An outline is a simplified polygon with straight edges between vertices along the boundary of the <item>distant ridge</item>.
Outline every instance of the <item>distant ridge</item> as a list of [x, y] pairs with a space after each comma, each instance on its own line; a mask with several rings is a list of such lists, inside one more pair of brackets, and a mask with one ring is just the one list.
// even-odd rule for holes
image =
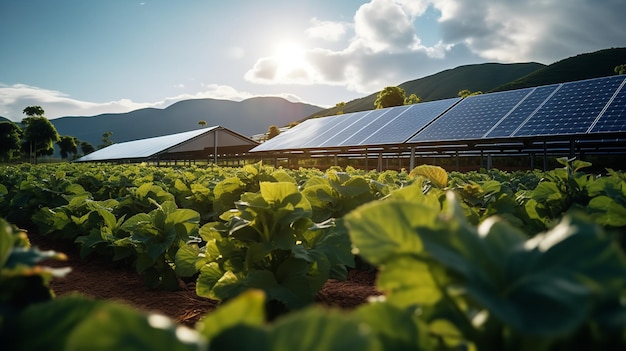
[[[407, 96], [415, 94], [425, 101], [432, 101], [456, 97], [459, 91], [465, 89], [472, 91], [481, 91], [486, 92], [544, 67], [545, 65], [535, 62], [530, 63], [520, 63], [510, 64], [490, 63], [466, 65], [447, 70], [422, 78], [402, 83], [398, 86], [405, 90]], [[341, 111], [348, 113], [374, 109], [374, 105], [378, 92], [364, 97], [347, 102]], [[317, 116], [335, 115], [341, 109], [334, 107], [318, 112]]]
[[498, 91], [511, 90], [544, 85], [609, 76], [614, 74], [614, 68], [619, 65], [626, 64], [626, 48], [612, 48], [589, 53], [582, 54], [561, 60], [518, 79], [503, 85], [492, 91]]
[[321, 107], [307, 104], [290, 102], [282, 98], [274, 97], [256, 97], [239, 102], [227, 100], [209, 99], [195, 99], [180, 101], [164, 109], [147, 108], [119, 114], [105, 114], [89, 117], [63, 117], [51, 120], [60, 135], [71, 135], [82, 141], [87, 141], [96, 147], [101, 144], [102, 134], [109, 131], [113, 133], [110, 139], [115, 142], [121, 142], [176, 133], [200, 128], [199, 121], [204, 120], [207, 126], [219, 125], [248, 136], [267, 132], [269, 125], [285, 126], [292, 122], [319, 111]]

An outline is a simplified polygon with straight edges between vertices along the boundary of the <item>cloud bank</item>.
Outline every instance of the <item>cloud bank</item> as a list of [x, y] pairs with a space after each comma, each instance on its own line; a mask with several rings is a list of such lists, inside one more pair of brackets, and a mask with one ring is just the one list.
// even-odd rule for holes
[[[624, 41], [626, 28], [623, 24], [623, 4], [617, 0], [596, 1], [592, 0], [532, 0], [373, 0], [359, 7], [350, 23], [335, 22], [314, 18], [307, 33], [310, 37], [323, 38], [334, 41], [349, 35], [343, 50], [316, 48], [307, 50], [301, 63], [289, 73], [281, 72], [276, 57], [261, 57], [245, 75], [246, 80], [260, 84], [308, 84], [339, 85], [360, 93], [369, 93], [382, 89], [385, 85], [398, 84], [412, 78], [421, 77], [440, 69], [451, 68], [461, 64], [491, 61], [508, 63], [533, 61], [547, 64], [578, 54], [607, 48]], [[427, 15], [434, 13], [438, 16], [434, 29], [441, 35], [440, 41], [433, 45], [424, 45], [416, 27]]]

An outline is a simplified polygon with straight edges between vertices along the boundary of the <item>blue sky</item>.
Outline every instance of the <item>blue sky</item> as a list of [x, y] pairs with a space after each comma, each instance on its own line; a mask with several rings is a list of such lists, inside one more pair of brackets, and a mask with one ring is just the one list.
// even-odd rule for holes
[[172, 0], [0, 0], [0, 115], [19, 122], [24, 116], [21, 110], [30, 105], [42, 105], [48, 118], [121, 112], [147, 107], [164, 108], [179, 100], [195, 98], [217, 98], [237, 101], [256, 96], [277, 96], [321, 106], [330, 106], [370, 94], [390, 85], [395, 85], [462, 65], [485, 62], [537, 62], [548, 64], [577, 54], [626, 45], [625, 9], [621, 0], [340, 0], [274, 0], [256, 1]]

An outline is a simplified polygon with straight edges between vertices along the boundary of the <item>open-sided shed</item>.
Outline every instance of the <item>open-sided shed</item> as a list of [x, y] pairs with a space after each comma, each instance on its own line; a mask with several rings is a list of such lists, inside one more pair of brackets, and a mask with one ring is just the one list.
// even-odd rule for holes
[[244, 159], [250, 149], [258, 145], [258, 142], [231, 130], [220, 126], [214, 126], [191, 131], [155, 137], [113, 144], [77, 159], [76, 162], [164, 162], [207, 161], [217, 163], [221, 160]]

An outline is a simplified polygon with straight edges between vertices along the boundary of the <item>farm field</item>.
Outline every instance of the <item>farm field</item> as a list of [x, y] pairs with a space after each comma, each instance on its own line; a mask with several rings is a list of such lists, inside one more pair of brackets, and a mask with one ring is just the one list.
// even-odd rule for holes
[[[7, 221], [2, 227], [2, 289], [0, 334], [16, 349], [32, 349], [50, 342], [60, 347], [70, 345], [107, 349], [133, 335], [135, 344], [156, 349], [169, 345], [169, 349], [243, 349], [254, 346], [261, 349], [452, 349], [578, 349], [619, 349], [626, 345], [626, 259], [624, 254], [626, 225], [626, 175], [610, 169], [600, 175], [584, 172], [590, 163], [559, 158], [562, 167], [550, 171], [506, 172], [495, 170], [460, 173], [426, 165], [410, 170], [377, 172], [346, 168], [288, 170], [253, 164], [241, 168], [201, 167], [160, 168], [143, 165], [101, 165], [75, 164], [2, 166], [0, 170], [0, 217]], [[37, 342], [26, 337], [35, 327], [61, 317], [57, 329], [42, 331]], [[163, 313], [170, 322], [155, 325], [149, 312]], [[94, 335], [104, 328], [111, 329], [107, 337]], [[158, 344], [151, 335], [157, 335], [168, 343]], [[64, 251], [64, 257], [44, 250]]]

